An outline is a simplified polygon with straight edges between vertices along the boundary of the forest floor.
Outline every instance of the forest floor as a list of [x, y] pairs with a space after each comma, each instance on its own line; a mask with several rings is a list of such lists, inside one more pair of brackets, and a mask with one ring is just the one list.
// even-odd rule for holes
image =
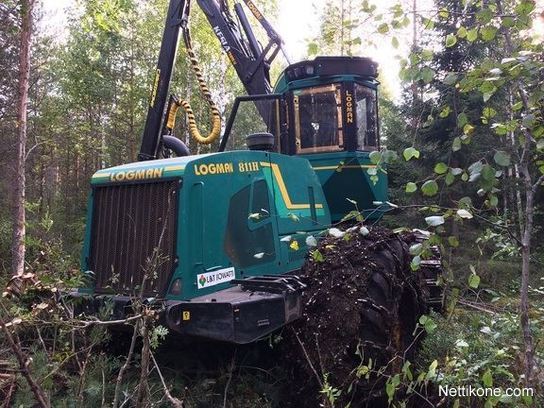
[[[356, 263], [386, 244], [390, 238], [387, 233], [377, 228], [370, 237], [353, 240], [324, 241], [321, 245], [325, 262], [311, 262], [307, 273], [318, 289], [307, 292], [305, 299], [310, 308], [321, 309], [320, 318], [307, 325], [295, 325], [297, 336], [292, 328], [286, 328], [254, 344], [241, 346], [176, 338], [170, 334], [153, 353], [171, 394], [184, 401], [187, 408], [315, 407], [320, 405], [344, 407], [346, 402], [342, 395], [353, 394], [354, 378], [365, 377], [368, 360], [357, 354], [358, 347], [345, 338], [359, 338], [357, 317], [350, 305], [359, 298], [367, 295], [367, 285], [364, 280], [349, 282], [346, 265]], [[413, 377], [426, 373], [435, 361], [441, 384], [460, 385], [480, 384], [489, 371], [494, 385], [500, 387], [519, 385], [523, 359], [518, 315], [519, 263], [516, 259], [491, 259], [477, 247], [465, 247], [458, 250], [455, 256], [444, 255], [455, 281], [450, 290], [451, 300], [448, 311], [443, 315], [431, 313], [429, 331], [410, 358]], [[54, 406], [76, 406], [95, 407], [112, 398], [116, 377], [130, 343], [130, 334], [114, 332], [92, 355], [85, 380], [81, 385], [76, 365], [58, 365], [66, 355], [59, 353], [48, 356], [39, 350], [35, 333], [21, 336], [26, 350], [33, 358], [32, 368], [35, 376], [46, 390]], [[544, 362], [544, 276], [541, 269], [535, 264], [531, 294], [531, 308], [538, 363]], [[393, 401], [409, 401], [407, 406], [432, 407], [437, 401], [437, 382], [426, 382], [418, 391], [423, 396], [409, 399], [406, 393], [408, 383], [404, 377], [396, 387]], [[32, 396], [23, 378], [19, 377], [14, 390], [0, 377], [0, 390], [5, 394], [10, 392], [10, 406], [33, 406]], [[153, 406], [169, 406], [158, 372], [154, 368], [149, 375], [150, 400]], [[139, 357], [138, 352], [124, 382], [123, 399], [130, 401], [140, 379]], [[333, 245], [353, 247], [360, 260], [327, 256], [325, 247], [334, 250]], [[482, 279], [478, 289], [471, 289], [465, 284], [469, 263], [475, 263]], [[0, 371], [14, 366], [13, 357], [0, 334]], [[314, 333], [324, 328], [331, 333], [306, 351], [300, 347], [311, 342]], [[485, 399], [462, 399], [461, 406], [484, 407]], [[523, 406], [527, 401], [503, 401], [506, 406]], [[368, 406], [387, 406], [387, 402], [374, 399]], [[383, 393], [387, 381], [376, 382]], [[78, 392], [84, 396], [78, 404], [74, 396]], [[390, 374], [381, 372], [383, 380], [391, 380]], [[372, 268], [358, 277], [373, 275]], [[537, 381], [544, 383], [544, 374], [540, 372]], [[352, 401], [351, 407], [366, 406]], [[343, 353], [339, 361], [330, 358]], [[536, 397], [537, 405], [544, 402], [541, 397]], [[337, 296], [343, 299], [338, 307]]]

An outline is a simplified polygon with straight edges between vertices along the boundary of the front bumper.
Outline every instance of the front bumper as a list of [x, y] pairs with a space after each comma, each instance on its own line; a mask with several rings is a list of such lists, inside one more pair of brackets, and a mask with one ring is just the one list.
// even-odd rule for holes
[[[305, 286], [294, 276], [282, 276], [252, 278], [234, 281], [235, 286], [204, 296], [187, 301], [155, 300], [148, 302], [149, 306], [157, 310], [162, 324], [171, 330], [182, 335], [240, 344], [252, 343], [302, 316], [302, 292]], [[76, 310], [78, 314], [82, 313], [95, 315], [106, 309], [108, 320], [122, 320], [133, 314], [133, 298], [122, 296], [104, 295], [92, 296], [72, 293], [72, 297], [77, 297], [81, 299]]]

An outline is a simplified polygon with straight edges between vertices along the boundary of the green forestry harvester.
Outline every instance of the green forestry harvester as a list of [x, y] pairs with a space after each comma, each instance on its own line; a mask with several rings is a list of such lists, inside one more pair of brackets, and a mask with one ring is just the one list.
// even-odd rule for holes
[[[356, 57], [321, 57], [288, 65], [273, 88], [269, 78], [270, 64], [282, 48], [282, 40], [251, 1], [236, 4], [232, 14], [224, 0], [197, 0], [249, 95], [236, 98], [229, 118], [224, 127], [200, 72], [188, 30], [189, 0], [171, 0], [168, 11], [138, 162], [100, 170], [92, 178], [82, 268], [92, 279], [88, 288], [80, 289], [79, 294], [98, 304], [106, 300], [113, 303], [113, 318], [120, 318], [130, 313], [132, 300], [139, 294], [160, 309], [162, 322], [172, 331], [186, 335], [241, 344], [252, 342], [300, 318], [304, 312], [303, 294], [306, 286], [301, 271], [316, 237], [357, 208], [367, 221], [378, 221], [385, 208], [376, 203], [387, 203], [387, 177], [369, 158], [369, 153], [379, 149], [377, 93], [377, 66], [371, 59]], [[203, 137], [198, 131], [193, 113], [187, 101], [168, 95], [180, 34], [184, 40], [188, 55], [212, 114], [211, 134]], [[180, 106], [186, 111], [189, 131], [198, 142], [217, 146], [216, 153], [192, 155], [186, 144], [173, 135], [176, 112]], [[256, 112], [250, 122], [262, 121], [266, 131], [245, 135], [236, 131], [240, 108], [248, 105]], [[440, 302], [436, 281], [439, 266], [429, 264], [426, 279], [432, 302]], [[245, 10], [249, 10], [267, 33], [268, 43], [263, 47], [251, 30]], [[376, 319], [383, 307], [371, 299], [359, 304], [369, 321]], [[370, 281], [386, 296], [390, 289], [386, 271]]]

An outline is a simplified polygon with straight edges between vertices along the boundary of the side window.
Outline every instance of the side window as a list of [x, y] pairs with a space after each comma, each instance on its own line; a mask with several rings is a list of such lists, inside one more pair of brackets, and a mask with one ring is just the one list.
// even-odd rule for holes
[[[246, 137], [251, 134], [256, 133], [271, 132], [275, 137], [275, 151], [279, 150], [279, 139], [281, 128], [280, 120], [281, 110], [280, 98], [275, 96], [271, 96], [267, 99], [261, 100], [245, 100], [238, 102], [236, 110], [232, 110], [228, 119], [223, 136], [227, 140], [222, 140], [222, 144], [225, 143], [224, 147], [226, 151], [239, 150], [248, 150]], [[231, 109], [233, 107], [228, 107], [227, 111]]]
[[378, 129], [377, 106], [377, 99], [376, 90], [357, 84], [355, 88], [356, 102], [356, 112], [357, 134], [357, 150], [376, 150], [378, 147]]
[[294, 95], [295, 127], [297, 142], [297, 152], [303, 153], [307, 153], [343, 150], [342, 113], [340, 99], [340, 84], [331, 85], [311, 88], [300, 91]]
[[[245, 187], [232, 196], [229, 205], [227, 227], [225, 234], [224, 245], [225, 251], [235, 266], [246, 267], [275, 260], [274, 239], [271, 217], [270, 219], [269, 192], [266, 180], [257, 180], [251, 185]], [[259, 217], [251, 216], [259, 213]]]

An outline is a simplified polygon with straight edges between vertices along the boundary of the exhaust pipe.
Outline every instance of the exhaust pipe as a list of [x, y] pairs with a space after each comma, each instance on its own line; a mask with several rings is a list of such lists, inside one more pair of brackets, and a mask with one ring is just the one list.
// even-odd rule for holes
[[162, 135], [162, 143], [164, 147], [173, 151], [178, 157], [187, 156], [191, 154], [189, 149], [184, 142], [177, 138], [173, 136], [167, 135]]

